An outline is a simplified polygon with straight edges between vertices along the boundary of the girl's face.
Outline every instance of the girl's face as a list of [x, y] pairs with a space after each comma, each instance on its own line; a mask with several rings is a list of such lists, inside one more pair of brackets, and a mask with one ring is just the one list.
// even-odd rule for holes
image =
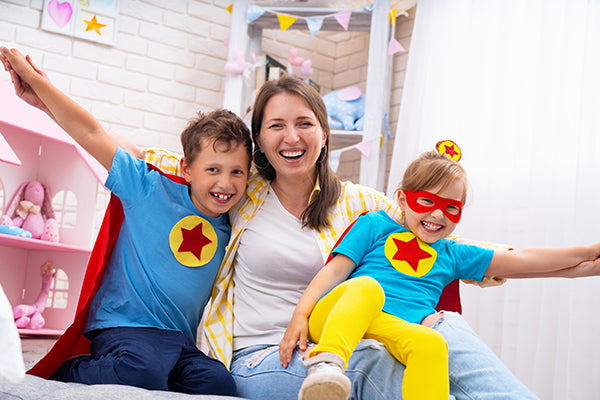
[[314, 113], [305, 100], [297, 95], [286, 93], [281, 93], [273, 96], [267, 103], [264, 110], [264, 115], [259, 137], [257, 141], [260, 148], [276, 171], [277, 175], [276, 179], [309, 179], [314, 182], [316, 171], [316, 163], [322, 149], [326, 142], [326, 136]]
[[[455, 217], [453, 219], [457, 222], [453, 222], [441, 209], [437, 208], [430, 211], [421, 212], [417, 212], [410, 207], [407, 201], [407, 194], [403, 191], [398, 191], [398, 201], [401, 209], [404, 213], [405, 219], [405, 227], [412, 231], [418, 238], [427, 243], [432, 243], [445, 237], [452, 233], [457, 225], [458, 221]], [[459, 180], [455, 180], [442, 190], [441, 185], [425, 190], [445, 199], [461, 202], [464, 196], [464, 184]], [[450, 205], [446, 208], [446, 212], [453, 216], [460, 215], [460, 211], [454, 205]], [[423, 206], [430, 206], [431, 200], [426, 197], [417, 197], [416, 202]]]

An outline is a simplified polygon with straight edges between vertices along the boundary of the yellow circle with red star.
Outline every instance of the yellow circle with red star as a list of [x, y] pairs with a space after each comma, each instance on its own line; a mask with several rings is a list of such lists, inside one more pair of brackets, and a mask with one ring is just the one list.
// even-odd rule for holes
[[462, 156], [462, 152], [459, 146], [454, 142], [450, 140], [445, 140], [438, 143], [437, 147], [437, 151], [442, 155], [446, 156], [450, 159], [458, 162]]
[[427, 274], [432, 268], [437, 256], [436, 250], [418, 238], [411, 232], [397, 232], [388, 236], [384, 248], [385, 256], [395, 269], [406, 275], [417, 277], [421, 277]]
[[187, 216], [182, 219], [172, 228], [169, 238], [170, 247], [176, 259], [182, 264], [189, 267], [198, 267], [207, 264], [213, 257], [217, 249], [218, 240], [216, 232], [210, 223], [200, 216]]

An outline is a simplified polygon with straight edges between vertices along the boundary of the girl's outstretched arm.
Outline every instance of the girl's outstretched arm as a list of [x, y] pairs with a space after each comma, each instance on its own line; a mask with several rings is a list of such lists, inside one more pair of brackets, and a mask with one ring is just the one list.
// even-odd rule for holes
[[594, 276], [600, 274], [600, 243], [587, 246], [583, 246], [539, 248], [528, 248], [520, 250], [510, 251], [496, 250], [485, 274], [505, 278], [561, 277]]
[[346, 279], [356, 266], [352, 259], [342, 254], [337, 254], [330, 262], [325, 265], [313, 279], [300, 299], [293, 313], [291, 320], [281, 341], [279, 347], [280, 361], [282, 366], [287, 367], [291, 359], [292, 353], [298, 341], [300, 349], [304, 351], [307, 347], [308, 331], [308, 325], [307, 320], [314, 307], [320, 298], [334, 287]]
[[0, 57], [4, 65], [9, 67], [11, 78], [20, 80], [21, 84], [29, 87], [48, 109], [50, 114], [59, 125], [108, 170], [110, 170], [117, 145], [94, 117], [82, 107], [54, 86], [30, 64], [27, 60], [18, 50], [0, 47]]

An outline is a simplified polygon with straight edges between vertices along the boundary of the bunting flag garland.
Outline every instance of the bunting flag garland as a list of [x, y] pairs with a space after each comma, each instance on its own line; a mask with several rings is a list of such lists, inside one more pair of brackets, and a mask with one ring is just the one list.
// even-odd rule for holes
[[230, 14], [232, 14], [233, 4], [231, 4], [227, 6], [226, 9]]
[[339, 167], [340, 159], [342, 151], [340, 150], [332, 150], [329, 155], [329, 162], [330, 166], [334, 173], [337, 173], [337, 171]]
[[265, 9], [261, 7], [253, 5], [249, 5], [248, 7], [247, 16], [247, 22], [250, 23], [262, 16], [265, 12]]
[[390, 13], [388, 13], [388, 16], [390, 20], [390, 25], [394, 26], [396, 22], [396, 16], [397, 11], [396, 10], [392, 8]]
[[[269, 8], [256, 5], [249, 5], [247, 11], [247, 22], [251, 23], [267, 12], [276, 14], [282, 32], [287, 30], [299, 19], [304, 19], [313, 38], [321, 29], [325, 18], [333, 17], [344, 30], [348, 31], [351, 18], [353, 11], [361, 11], [372, 12], [373, 6], [370, 4], [354, 10], [347, 10], [330, 14], [313, 16], [307, 17], [281, 13], [275, 11]], [[398, 15], [408, 16], [408, 14], [402, 6], [402, 3], [407, 3], [408, 8], [413, 7], [417, 0], [401, 0], [392, 5], [388, 14], [389, 21], [392, 26], [391, 32], [391, 36], [388, 47], [388, 56], [392, 55], [398, 52], [403, 52], [407, 51], [403, 47], [393, 36]], [[226, 7], [228, 12], [232, 13], [233, 4]]]
[[338, 170], [341, 156], [342, 153], [349, 150], [355, 149], [361, 152], [362, 155], [368, 159], [370, 159], [372, 153], [372, 149], [373, 143], [377, 140], [381, 140], [381, 135], [376, 137], [353, 145], [338, 149], [330, 151], [329, 160], [330, 166], [335, 173]]
[[367, 159], [370, 159], [372, 150], [372, 146], [373, 142], [376, 139], [372, 139], [370, 140], [361, 142], [354, 146], [355, 148], [361, 152], [363, 156], [367, 157]]
[[334, 16], [337, 21], [343, 28], [346, 32], [348, 30], [350, 18], [351, 18], [352, 13], [351, 9], [346, 11], [340, 12], [334, 15]]
[[387, 51], [388, 56], [394, 54], [398, 52], [406, 52], [406, 51], [402, 45], [393, 37], [391, 38], [388, 48], [388, 53]]
[[325, 18], [319, 17], [312, 17], [306, 19], [306, 23], [308, 28], [310, 32], [313, 37], [319, 32], [322, 26], [324, 19]]
[[278, 19], [280, 24], [280, 28], [282, 32], [288, 29], [297, 19], [298, 18], [282, 14], [277, 14]]

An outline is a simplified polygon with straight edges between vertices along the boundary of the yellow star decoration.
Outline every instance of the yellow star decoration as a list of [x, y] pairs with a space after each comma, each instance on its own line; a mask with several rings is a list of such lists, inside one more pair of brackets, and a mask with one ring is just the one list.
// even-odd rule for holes
[[102, 35], [100, 31], [100, 29], [107, 26], [106, 24], [102, 24], [97, 21], [96, 15], [94, 15], [90, 22], [90, 20], [84, 20], [84, 21], [87, 25], [86, 29], [85, 30], [86, 32], [92, 30], [96, 31], [97, 34], [101, 36]]

